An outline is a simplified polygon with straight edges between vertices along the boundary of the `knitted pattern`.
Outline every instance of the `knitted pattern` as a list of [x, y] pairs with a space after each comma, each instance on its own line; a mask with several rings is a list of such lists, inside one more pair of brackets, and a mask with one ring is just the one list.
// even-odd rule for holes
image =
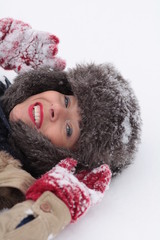
[[50, 171], [45, 174], [32, 185], [26, 194], [26, 199], [31, 199], [35, 201], [39, 198], [44, 191], [51, 191], [65, 203], [69, 209], [71, 214], [72, 222], [74, 222], [88, 210], [90, 206], [92, 206], [101, 200], [104, 195], [106, 189], [109, 185], [111, 177], [111, 173], [108, 166], [104, 164], [98, 168], [93, 170], [90, 172], [83, 171], [81, 174], [74, 175], [76, 164], [77, 166], [77, 161], [68, 157], [67, 159], [63, 160]]
[[18, 73], [33, 69], [37, 69], [39, 66], [48, 65], [57, 70], [63, 70], [66, 64], [65, 61], [55, 56], [57, 54], [58, 50], [57, 46], [60, 40], [54, 35], [52, 35], [46, 32], [38, 31], [32, 29], [30, 25], [18, 20], [14, 20], [10, 18], [5, 18], [0, 20], [0, 65], [5, 69], [14, 70]]

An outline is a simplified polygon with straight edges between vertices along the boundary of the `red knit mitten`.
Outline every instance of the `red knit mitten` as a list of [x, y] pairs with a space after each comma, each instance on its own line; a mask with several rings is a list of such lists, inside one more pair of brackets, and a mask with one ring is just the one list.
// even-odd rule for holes
[[18, 73], [26, 71], [31, 69], [35, 69], [40, 66], [46, 65], [50, 66], [56, 70], [63, 70], [65, 67], [65, 61], [55, 56], [57, 53], [57, 47], [59, 40], [57, 37], [46, 32], [38, 31], [32, 29], [31, 26], [21, 21], [9, 18], [0, 19], [0, 65], [5, 69], [14, 70]]
[[76, 174], [76, 176], [80, 182], [83, 182], [88, 188], [88, 190], [90, 194], [91, 201], [91, 205], [93, 205], [101, 201], [104, 195], [105, 189], [106, 191], [109, 187], [109, 186], [111, 179], [111, 172], [108, 166], [109, 165], [104, 164], [99, 167], [89, 172], [87, 171], [81, 171], [80, 173]]
[[77, 166], [77, 161], [68, 157], [67, 159], [63, 160], [50, 171], [45, 174], [32, 185], [29, 189], [26, 194], [26, 198], [29, 199], [36, 200], [40, 197], [43, 192], [47, 191], [51, 191], [65, 203], [69, 209], [71, 214], [72, 222], [76, 221], [79, 217], [83, 215], [89, 208], [89, 207], [93, 205], [101, 200], [104, 194], [105, 190], [108, 186], [111, 178], [111, 173], [109, 169], [108, 165], [105, 164], [94, 170], [90, 172], [83, 173], [81, 179], [79, 174], [78, 178], [74, 175], [76, 164]]

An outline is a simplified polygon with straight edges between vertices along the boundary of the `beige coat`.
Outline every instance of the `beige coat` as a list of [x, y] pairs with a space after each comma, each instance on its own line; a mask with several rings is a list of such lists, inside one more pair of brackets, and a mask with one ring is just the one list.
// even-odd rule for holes
[[20, 162], [7, 153], [3, 151], [0, 151], [0, 209], [7, 208], [9, 208], [15, 205], [15, 204], [24, 200], [26, 191], [32, 184], [35, 180], [30, 174], [25, 171], [21, 169], [21, 165]]
[[[35, 202], [30, 200], [26, 201], [22, 201], [26, 192], [28, 188], [35, 180], [30, 174], [25, 171], [21, 169], [21, 165], [18, 161], [14, 159], [8, 154], [2, 151], [0, 153], [0, 202], [3, 207], [11, 206], [12, 205], [17, 204], [15, 206], [8, 210], [0, 214], [0, 239], [3, 240], [38, 240], [44, 240], [51, 239], [57, 235], [66, 225], [70, 223], [71, 217], [68, 207], [58, 198], [52, 193], [48, 191], [42, 194], [40, 198]], [[18, 228], [15, 227], [23, 220], [29, 215], [33, 215], [34, 219], [28, 223]], [[21, 203], [16, 204], [18, 201]], [[16, 193], [18, 197], [16, 199]]]

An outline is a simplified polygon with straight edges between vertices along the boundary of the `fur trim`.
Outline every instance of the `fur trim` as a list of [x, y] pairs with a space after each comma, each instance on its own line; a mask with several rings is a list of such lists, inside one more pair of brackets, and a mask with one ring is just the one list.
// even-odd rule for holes
[[14, 106], [24, 101], [31, 96], [45, 91], [52, 90], [57, 91], [63, 94], [72, 95], [73, 95], [71, 88], [67, 80], [66, 73], [67, 72], [57, 72], [52, 69], [49, 67], [44, 67], [37, 70], [32, 70], [28, 72], [21, 74], [15, 78], [15, 82], [7, 89], [3, 97], [2, 98], [2, 104], [5, 112], [8, 117], [10, 112], [14, 107]]
[[87, 165], [91, 168], [96, 167], [103, 163], [107, 163], [110, 167], [113, 173], [114, 174], [121, 171], [126, 166], [131, 163], [132, 160], [137, 149], [137, 145], [140, 139], [140, 129], [141, 123], [139, 105], [132, 89], [129, 84], [113, 66], [109, 64], [102, 64], [100, 65], [90, 64], [88, 65], [79, 65], [74, 69], [69, 70], [67, 77], [75, 96], [77, 97], [79, 106], [81, 110], [82, 123], [81, 124], [81, 133], [77, 148], [78, 150], [76, 154], [78, 161], [85, 165]]
[[21, 163], [17, 160], [13, 158], [10, 154], [4, 151], [0, 151], [0, 171], [3, 171], [5, 167], [9, 166], [10, 165], [11, 165], [16, 168], [21, 168]]
[[11, 123], [12, 134], [10, 137], [9, 141], [13, 149], [17, 149], [17, 151], [18, 155], [21, 160], [24, 169], [36, 178], [40, 176], [57, 164], [60, 160], [64, 159], [66, 156], [70, 156], [70, 152], [68, 150], [61, 148], [56, 147], [44, 136], [40, 133], [38, 133], [36, 129], [31, 128], [22, 122], [20, 121], [19, 121], [15, 123]]

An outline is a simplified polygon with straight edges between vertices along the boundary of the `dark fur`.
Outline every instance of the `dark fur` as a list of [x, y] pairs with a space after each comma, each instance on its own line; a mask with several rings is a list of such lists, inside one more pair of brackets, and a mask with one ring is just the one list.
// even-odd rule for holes
[[38, 133], [36, 129], [31, 128], [25, 124], [19, 121], [19, 122], [11, 124], [12, 131], [12, 135], [10, 137], [9, 141], [13, 149], [15, 149], [17, 154], [17, 158], [20, 158], [22, 164], [24, 169], [36, 178], [40, 176], [57, 164], [62, 159], [66, 158], [66, 156], [70, 156], [70, 152], [65, 149], [56, 147], [44, 136], [40, 133]]
[[[91, 64], [89, 65], [78, 65], [76, 69], [70, 70], [67, 76], [75, 96], [77, 97], [79, 106], [81, 110], [82, 119], [81, 134], [78, 144], [77, 158], [86, 165], [88, 164], [91, 168], [95, 167], [103, 162], [108, 163], [114, 175], [119, 172], [131, 162], [137, 149], [137, 146], [140, 139], [140, 133], [141, 123], [139, 106], [137, 100], [133, 91], [129, 84], [113, 66], [109, 64], [105, 64], [97, 65]], [[127, 139], [123, 141], [122, 140], [125, 136], [125, 131], [124, 122], [128, 121], [131, 131]]]

